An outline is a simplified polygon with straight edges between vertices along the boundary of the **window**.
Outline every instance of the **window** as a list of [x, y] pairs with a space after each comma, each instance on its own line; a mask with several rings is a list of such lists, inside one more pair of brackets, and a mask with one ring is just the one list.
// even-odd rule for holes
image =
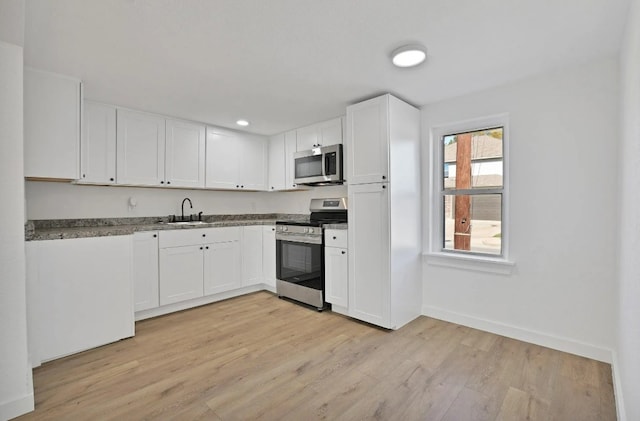
[[506, 219], [507, 189], [507, 138], [508, 132], [506, 115], [438, 128], [433, 130], [434, 159], [432, 221], [431, 251], [435, 253], [447, 254], [480, 259], [506, 259], [507, 253]]

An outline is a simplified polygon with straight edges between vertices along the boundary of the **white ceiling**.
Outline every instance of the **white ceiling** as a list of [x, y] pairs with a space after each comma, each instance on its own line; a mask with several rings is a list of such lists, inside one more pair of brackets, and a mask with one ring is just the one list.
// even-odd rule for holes
[[[595, 57], [616, 54], [620, 45], [629, 0], [26, 0], [25, 60], [27, 65], [78, 77], [85, 82], [85, 97], [105, 102], [230, 127], [241, 117], [251, 121], [250, 132], [272, 134], [344, 114], [346, 105], [385, 92], [392, 92], [417, 106], [498, 85], [567, 64], [586, 62]], [[426, 63], [415, 69], [396, 69], [390, 64], [389, 52], [407, 42], [424, 44], [429, 50]]]

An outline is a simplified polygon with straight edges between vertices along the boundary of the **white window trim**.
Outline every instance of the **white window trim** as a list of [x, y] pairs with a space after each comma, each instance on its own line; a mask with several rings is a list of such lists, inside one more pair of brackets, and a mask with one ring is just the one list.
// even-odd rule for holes
[[[432, 127], [430, 131], [429, 146], [430, 177], [428, 197], [430, 202], [428, 206], [428, 250], [424, 255], [428, 264], [478, 271], [502, 274], [511, 274], [515, 263], [509, 260], [509, 235], [510, 231], [509, 216], [509, 199], [510, 195], [509, 170], [510, 161], [509, 154], [509, 146], [510, 134], [508, 113], [446, 124]], [[501, 231], [502, 245], [502, 255], [498, 256], [451, 251], [445, 251], [442, 246], [443, 228], [442, 219], [441, 192], [443, 168], [442, 158], [443, 146], [441, 140], [444, 135], [480, 130], [494, 127], [503, 127], [503, 185], [502, 208], [502, 227]]]

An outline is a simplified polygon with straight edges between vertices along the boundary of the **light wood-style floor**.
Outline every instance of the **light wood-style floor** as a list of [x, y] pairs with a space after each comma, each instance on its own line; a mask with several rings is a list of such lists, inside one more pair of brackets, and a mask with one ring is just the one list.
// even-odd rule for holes
[[190, 310], [136, 323], [136, 337], [45, 364], [34, 371], [36, 410], [18, 420], [282, 420], [478, 420], [616, 420], [610, 365], [422, 316], [398, 331], [385, 331], [329, 312], [319, 313], [261, 292]]

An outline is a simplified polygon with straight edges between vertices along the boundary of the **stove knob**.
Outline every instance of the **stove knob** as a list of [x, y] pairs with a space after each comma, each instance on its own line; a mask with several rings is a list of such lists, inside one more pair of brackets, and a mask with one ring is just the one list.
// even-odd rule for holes
[[282, 231], [288, 231], [288, 227], [284, 226], [286, 227], [282, 227]]
[[308, 228], [307, 232], [311, 234], [314, 233], [314, 229], [312, 228]]

